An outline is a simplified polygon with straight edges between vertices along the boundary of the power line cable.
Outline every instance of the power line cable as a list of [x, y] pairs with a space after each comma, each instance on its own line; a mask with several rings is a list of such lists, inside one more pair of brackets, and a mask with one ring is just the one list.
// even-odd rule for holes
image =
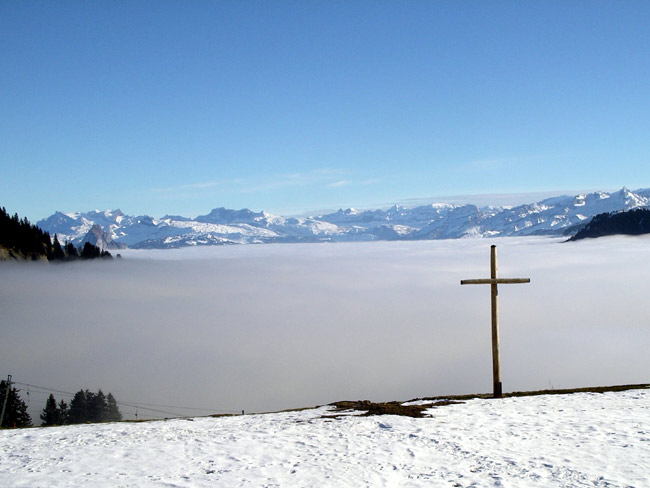
[[[186, 410], [202, 411], [206, 411], [222, 413], [239, 413], [235, 411], [207, 408], [190, 407], [182, 406], [161, 405], [155, 404], [134, 402], [116, 401], [117, 405], [129, 406], [135, 408], [140, 408], [143, 410], [161, 413], [171, 415], [176, 415], [182, 417], [187, 417], [187, 415], [180, 414], [173, 412], [148, 408], [146, 407], [153, 407], [170, 408]], [[12, 383], [30, 387], [28, 388], [43, 390], [41, 393], [53, 392], [66, 395], [73, 397], [77, 394], [61, 390], [35, 385], [20, 382], [12, 381]]]
[[36, 388], [44, 390], [47, 392], [53, 392], [73, 396], [76, 394], [74, 393], [68, 392], [60, 390], [44, 387], [25, 383], [19, 382], [13, 382], [13, 383], [33, 388]]
[[119, 402], [115, 402], [119, 405], [128, 406], [134, 408], [138, 408], [144, 410], [160, 413], [177, 416], [178, 417], [186, 417], [188, 416], [182, 414], [160, 410], [150, 408], [142, 407], [139, 406], [134, 404], [130, 404], [117, 401]]
[[182, 406], [162, 405], [145, 403], [131, 402], [122, 402], [127, 403], [134, 405], [143, 406], [151, 406], [167, 408], [175, 408], [187, 410], [210, 411], [214, 412], [231, 413], [237, 413], [236, 411], [222, 410], [211, 408], [188, 407]]

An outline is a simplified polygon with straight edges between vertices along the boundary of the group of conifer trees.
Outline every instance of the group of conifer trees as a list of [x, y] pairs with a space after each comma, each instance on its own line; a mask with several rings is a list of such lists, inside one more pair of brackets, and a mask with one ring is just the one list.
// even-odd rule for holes
[[40, 416], [42, 422], [42, 426], [87, 423], [119, 421], [122, 420], [122, 415], [119, 410], [116, 400], [110, 392], [106, 395], [100, 390], [96, 393], [91, 392], [87, 390], [81, 390], [75, 394], [69, 405], [62, 399], [57, 405], [55, 397], [51, 393], [46, 402], [46, 406]]
[[53, 241], [49, 233], [30, 223], [27, 218], [21, 218], [16, 214], [10, 216], [4, 207], [0, 207], [0, 247], [7, 249], [11, 257], [35, 260], [44, 259], [51, 261], [68, 261], [79, 259], [112, 258], [110, 252], [102, 250], [93, 244], [86, 242], [82, 248], [78, 249], [71, 243], [67, 242], [62, 246], [55, 234]]
[[26, 218], [20, 219], [16, 213], [12, 218], [3, 206], [0, 210], [0, 246], [19, 254], [29, 259], [39, 259], [43, 256], [47, 255], [48, 251], [52, 245], [49, 233], [30, 223]]
[[[93, 422], [110, 422], [122, 420], [122, 416], [114, 396], [110, 393], [105, 396], [101, 389], [96, 393], [81, 389], [75, 394], [69, 405], [63, 400], [57, 403], [53, 394], [49, 395], [45, 407], [40, 415], [41, 426], [61, 425]], [[12, 386], [7, 390], [7, 383], [3, 379], [0, 383], [0, 409], [4, 404], [5, 412], [1, 427], [11, 428], [32, 426], [32, 420], [27, 410], [27, 406], [19, 395], [19, 390]]]

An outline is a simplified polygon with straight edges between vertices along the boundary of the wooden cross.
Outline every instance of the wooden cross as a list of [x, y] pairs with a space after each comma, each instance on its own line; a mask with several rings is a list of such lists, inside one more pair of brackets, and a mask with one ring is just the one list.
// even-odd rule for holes
[[498, 284], [506, 284], [529, 283], [531, 278], [497, 278], [497, 256], [496, 245], [491, 245], [491, 275], [489, 279], [475, 279], [461, 280], [461, 285], [474, 284], [491, 284], [491, 304], [492, 346], [494, 398], [500, 398], [502, 395], [502, 387], [500, 365], [499, 340], [498, 307]]

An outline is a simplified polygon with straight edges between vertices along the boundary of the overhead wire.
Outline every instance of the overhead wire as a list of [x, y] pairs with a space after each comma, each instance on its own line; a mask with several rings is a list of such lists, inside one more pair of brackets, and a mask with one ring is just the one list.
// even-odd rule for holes
[[133, 402], [128, 401], [123, 403], [128, 403], [133, 405], [144, 406], [153, 406], [167, 408], [176, 408], [188, 410], [207, 411], [219, 412], [228, 413], [236, 413], [238, 412], [227, 410], [222, 410], [210, 408], [191, 407], [168, 405], [162, 405], [145, 403]]
[[[187, 415], [148, 407], [154, 407], [169, 408], [187, 410], [211, 412], [224, 413], [239, 413], [234, 411], [218, 409], [180, 406], [154, 404], [148, 403], [116, 401], [117, 405], [127, 406], [133, 408], [159, 413], [181, 417], [187, 417]], [[16, 381], [12, 381], [13, 384], [19, 385], [34, 389], [41, 390], [40, 393], [56, 393], [69, 396], [72, 398], [77, 394], [71, 392], [25, 383]]]

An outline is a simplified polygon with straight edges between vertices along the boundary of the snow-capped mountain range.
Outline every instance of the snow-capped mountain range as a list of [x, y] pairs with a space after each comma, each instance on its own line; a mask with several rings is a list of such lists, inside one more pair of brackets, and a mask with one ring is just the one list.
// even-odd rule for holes
[[275, 216], [265, 212], [254, 212], [248, 209], [234, 210], [216, 207], [209, 213], [195, 218], [167, 215], [159, 219], [148, 216], [128, 216], [117, 210], [66, 213], [58, 212], [47, 218], [39, 221], [37, 225], [52, 235], [57, 234], [60, 242], [69, 241], [78, 244], [88, 241], [108, 249], [129, 248], [174, 248], [187, 246], [255, 243], [439, 239], [473, 237], [573, 234], [596, 214], [650, 206], [650, 189], [632, 191], [623, 188], [615, 193], [597, 192], [582, 195], [553, 197], [539, 202], [511, 207], [460, 205], [437, 203], [409, 208], [397, 205], [385, 210], [358, 210], [351, 208], [324, 215], [303, 218]]

